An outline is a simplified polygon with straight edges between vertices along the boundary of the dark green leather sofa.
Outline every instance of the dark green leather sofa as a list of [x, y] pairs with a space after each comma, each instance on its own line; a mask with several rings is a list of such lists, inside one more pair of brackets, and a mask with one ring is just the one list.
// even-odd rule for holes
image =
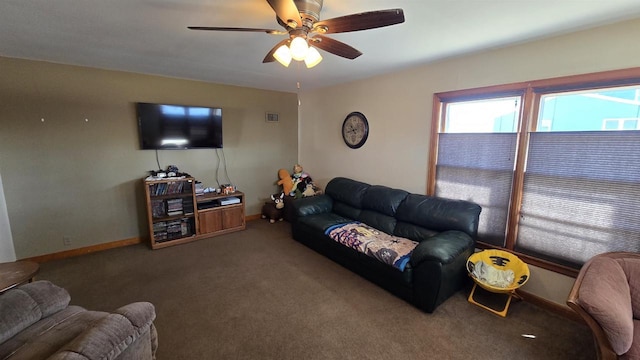
[[[341, 177], [333, 179], [328, 183], [324, 194], [300, 199], [292, 203], [295, 216], [292, 220], [292, 233], [294, 239], [319, 252], [429, 313], [463, 287], [468, 278], [465, 267], [466, 260], [474, 251], [481, 206], [467, 201], [455, 200], [412, 194], [406, 191], [378, 185], [372, 185]], [[420, 242], [411, 255], [409, 262], [402, 271], [337, 242], [325, 235], [325, 230], [334, 225], [355, 221], [359, 221], [388, 234]]]

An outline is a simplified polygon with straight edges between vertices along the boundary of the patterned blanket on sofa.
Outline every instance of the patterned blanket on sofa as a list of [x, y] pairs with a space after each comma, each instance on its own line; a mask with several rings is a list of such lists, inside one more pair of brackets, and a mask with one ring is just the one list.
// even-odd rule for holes
[[352, 223], [341, 224], [330, 227], [324, 233], [338, 242], [374, 258], [386, 264], [391, 265], [401, 271], [403, 271], [410, 258], [412, 251], [419, 243], [405, 238], [394, 236], [387, 234], [360, 222], [350, 222]]

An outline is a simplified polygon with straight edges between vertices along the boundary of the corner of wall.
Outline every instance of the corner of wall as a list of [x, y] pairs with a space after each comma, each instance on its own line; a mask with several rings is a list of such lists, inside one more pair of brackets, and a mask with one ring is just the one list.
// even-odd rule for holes
[[7, 262], [16, 260], [15, 250], [13, 242], [6, 204], [2, 183], [2, 178], [0, 173], [0, 262]]

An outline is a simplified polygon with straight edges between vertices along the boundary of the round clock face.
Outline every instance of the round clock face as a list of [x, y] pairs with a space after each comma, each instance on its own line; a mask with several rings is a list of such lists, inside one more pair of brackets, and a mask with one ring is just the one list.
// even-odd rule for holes
[[365, 116], [359, 112], [352, 112], [344, 120], [342, 128], [342, 135], [346, 145], [354, 149], [361, 147], [366, 141], [368, 136], [369, 128], [368, 122]]

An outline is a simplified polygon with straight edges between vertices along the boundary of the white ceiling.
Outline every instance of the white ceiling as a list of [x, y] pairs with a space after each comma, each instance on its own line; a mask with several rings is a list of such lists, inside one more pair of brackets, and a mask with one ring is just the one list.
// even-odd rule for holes
[[276, 62], [263, 65], [262, 60], [268, 51], [286, 36], [257, 33], [192, 31], [187, 26], [245, 27], [281, 29], [270, 6], [262, 0], [3, 0], [0, 4], [0, 56], [44, 60], [52, 62], [167, 76], [281, 91], [295, 92], [297, 82], [304, 89], [318, 88], [364, 78], [457, 55], [546, 37], [624, 20], [640, 17], [640, 0], [326, 0], [320, 18], [325, 19], [367, 11], [397, 8], [404, 9], [405, 23], [388, 27], [357, 32], [326, 35], [353, 46], [364, 54], [353, 61], [321, 51], [324, 59], [316, 68], [309, 69], [295, 61], [287, 69]]

